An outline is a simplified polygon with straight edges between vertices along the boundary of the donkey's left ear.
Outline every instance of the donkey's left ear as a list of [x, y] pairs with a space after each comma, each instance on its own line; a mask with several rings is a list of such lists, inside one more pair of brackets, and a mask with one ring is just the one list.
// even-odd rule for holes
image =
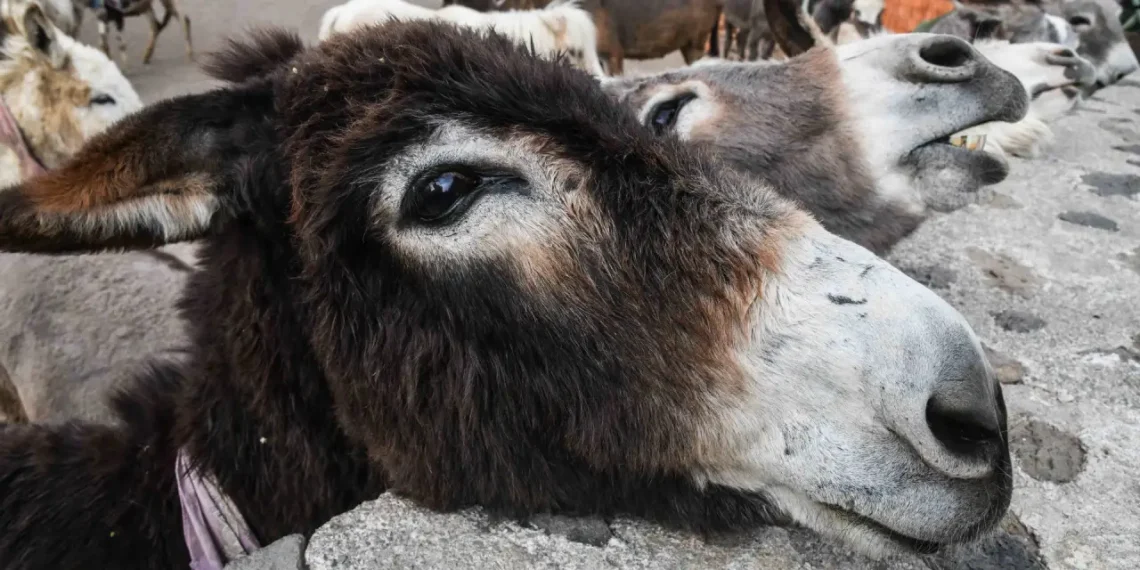
[[149, 247], [203, 237], [229, 219], [253, 208], [256, 197], [247, 195], [249, 177], [261, 175], [272, 157], [275, 139], [272, 89], [266, 84], [186, 96], [158, 103], [118, 122], [107, 131], [91, 139], [66, 165], [0, 192], [0, 250], [35, 252], [92, 251], [110, 248]]
[[67, 55], [57, 36], [58, 30], [50, 22], [42, 8], [37, 3], [25, 2], [20, 2], [18, 6], [12, 9], [24, 11], [19, 15], [15, 14], [11, 15], [19, 24], [27, 42], [35, 51], [47, 59], [55, 69], [62, 68], [66, 63]]

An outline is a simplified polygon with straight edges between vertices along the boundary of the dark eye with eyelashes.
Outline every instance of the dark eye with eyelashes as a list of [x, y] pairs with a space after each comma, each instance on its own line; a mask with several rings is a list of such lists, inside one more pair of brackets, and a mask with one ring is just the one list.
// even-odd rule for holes
[[652, 109], [647, 118], [648, 124], [658, 135], [662, 134], [670, 130], [675, 126], [677, 118], [685, 105], [697, 97], [692, 94], [686, 94], [679, 97], [659, 103]]
[[92, 96], [88, 102], [92, 105], [111, 105], [116, 103], [115, 99], [109, 95], [100, 93]]
[[471, 204], [484, 185], [484, 178], [470, 171], [449, 170], [425, 176], [414, 183], [404, 198], [402, 210], [406, 219], [429, 225], [437, 225], [445, 223], [461, 215]]

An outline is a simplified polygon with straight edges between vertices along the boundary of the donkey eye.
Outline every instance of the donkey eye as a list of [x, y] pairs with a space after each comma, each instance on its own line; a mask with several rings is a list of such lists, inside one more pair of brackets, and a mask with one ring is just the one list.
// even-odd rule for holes
[[695, 99], [695, 95], [689, 94], [681, 97], [663, 102], [654, 107], [648, 116], [650, 125], [656, 133], [660, 135], [673, 128], [680, 113], [684, 106], [689, 102]]
[[1087, 27], [1092, 25], [1091, 20], [1087, 17], [1083, 15], [1075, 15], [1077, 16], [1072, 16], [1069, 20], [1070, 25], [1074, 27], [1074, 28]]
[[116, 102], [114, 98], [109, 95], [100, 93], [95, 95], [90, 98], [89, 103], [92, 105], [112, 105]]
[[471, 205], [481, 186], [482, 180], [480, 176], [453, 171], [448, 171], [425, 179], [413, 186], [404, 209], [405, 215], [426, 224], [441, 224], [461, 214]]

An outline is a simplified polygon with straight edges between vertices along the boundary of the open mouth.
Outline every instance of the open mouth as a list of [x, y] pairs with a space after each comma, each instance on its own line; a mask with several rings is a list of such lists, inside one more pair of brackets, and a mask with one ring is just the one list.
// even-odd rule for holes
[[982, 134], [958, 134], [954, 135], [948, 135], [932, 141], [922, 146], [935, 145], [948, 145], [966, 152], [976, 152], [985, 150], [987, 139], [986, 135]]
[[988, 185], [1000, 182], [1008, 175], [1009, 168], [1008, 164], [1000, 153], [988, 151], [986, 135], [980, 134], [952, 134], [939, 137], [921, 145], [911, 151], [905, 160], [927, 171], [957, 172], [965, 175], [964, 179], [971, 180], [980, 185]]
[[869, 529], [893, 543], [913, 552], [921, 554], [931, 554], [936, 552], [944, 545], [940, 543], [911, 537], [893, 530], [870, 518], [834, 505], [823, 503], [819, 504], [852, 525]]

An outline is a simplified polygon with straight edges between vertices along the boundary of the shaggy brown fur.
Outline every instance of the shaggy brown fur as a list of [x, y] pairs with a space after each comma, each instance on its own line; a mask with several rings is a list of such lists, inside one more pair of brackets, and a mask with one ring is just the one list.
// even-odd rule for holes
[[[172, 568], [187, 564], [173, 479], [174, 453], [182, 447], [234, 500], [263, 544], [292, 532], [310, 533], [329, 518], [390, 487], [431, 507], [450, 508], [479, 504], [517, 515], [541, 511], [629, 513], [698, 528], [746, 528], [774, 518], [765, 497], [691, 482], [690, 469], [723, 452], [708, 434], [708, 398], [735, 398], [742, 373], [729, 355], [766, 270], [778, 264], [783, 241], [802, 232], [803, 215], [769, 192], [717, 167], [709, 157], [670, 138], [656, 138], [582, 72], [531, 57], [503, 37], [476, 42], [474, 33], [432, 23], [390, 24], [379, 30], [344, 35], [305, 52], [295, 37], [275, 32], [232, 47], [212, 67], [216, 76], [245, 81], [228, 88], [159, 103], [92, 142], [61, 172], [0, 195], [0, 248], [38, 251], [86, 250], [206, 236], [200, 271], [192, 277], [181, 307], [192, 323], [193, 349], [186, 365], [148, 373], [119, 403], [123, 426], [5, 427], [0, 435], [0, 564], [5, 568]], [[507, 141], [530, 141], [564, 175], [555, 193], [578, 204], [552, 239], [457, 265], [416, 258], [393, 242], [392, 232], [413, 220], [376, 213], [376, 179], [393, 156], [428, 140], [436, 125], [451, 121]], [[539, 294], [522, 278], [536, 250], [567, 284]], [[67, 176], [79, 182], [86, 198], [69, 201], [59, 191]], [[205, 223], [177, 208], [210, 206]], [[105, 154], [143, 154], [115, 168]]]

